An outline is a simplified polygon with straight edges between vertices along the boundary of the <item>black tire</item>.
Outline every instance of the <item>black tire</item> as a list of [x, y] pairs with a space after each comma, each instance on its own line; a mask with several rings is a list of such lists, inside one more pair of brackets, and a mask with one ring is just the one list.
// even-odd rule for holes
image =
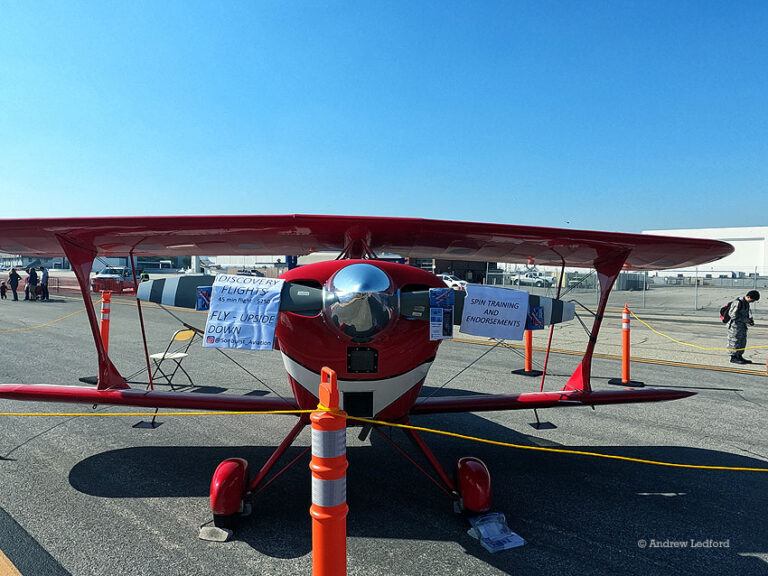
[[238, 518], [238, 514], [226, 515], [220, 515], [214, 514], [213, 517], [214, 525], [219, 528], [229, 529], [233, 529], [235, 526]]

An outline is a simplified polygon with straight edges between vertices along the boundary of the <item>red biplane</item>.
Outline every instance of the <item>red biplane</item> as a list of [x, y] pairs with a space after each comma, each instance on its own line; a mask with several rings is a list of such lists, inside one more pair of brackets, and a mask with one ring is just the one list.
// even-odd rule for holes
[[[590, 384], [592, 355], [611, 289], [620, 271], [628, 269], [643, 271], [695, 266], [721, 258], [734, 251], [729, 244], [712, 240], [421, 219], [295, 215], [276, 216], [207, 216], [84, 218], [0, 221], [0, 252], [38, 256], [66, 255], [73, 267], [82, 292], [98, 357], [98, 381], [96, 386], [1, 384], [0, 397], [9, 399], [187, 409], [239, 411], [286, 410], [284, 398], [173, 392], [130, 388], [105, 352], [90, 294], [89, 278], [95, 257], [135, 256], [208, 254], [303, 255], [318, 251], [339, 251], [337, 260], [298, 267], [286, 272], [275, 336], [293, 392], [288, 409], [303, 410], [317, 408], [319, 375], [323, 366], [331, 367], [338, 375], [342, 406], [348, 413], [402, 424], [421, 414], [549, 408], [663, 401], [686, 397], [693, 393], [660, 388], [593, 390]], [[594, 268], [599, 279], [600, 297], [584, 358], [562, 390], [519, 394], [419, 397], [422, 386], [441, 340], [430, 340], [428, 319], [429, 289], [446, 286], [436, 275], [411, 266], [379, 260], [376, 252], [403, 256]], [[210, 502], [217, 526], [227, 526], [267, 480], [267, 476], [310, 419], [307, 414], [298, 414], [298, 421], [252, 479], [244, 462], [235, 458], [216, 469]], [[405, 432], [423, 453], [449, 494], [471, 512], [482, 512], [490, 507], [490, 479], [485, 464], [474, 458], [461, 459], [454, 476], [448, 473], [415, 430]], [[184, 276], [140, 285], [139, 298], [166, 304], [194, 307], [194, 294], [201, 277]]]

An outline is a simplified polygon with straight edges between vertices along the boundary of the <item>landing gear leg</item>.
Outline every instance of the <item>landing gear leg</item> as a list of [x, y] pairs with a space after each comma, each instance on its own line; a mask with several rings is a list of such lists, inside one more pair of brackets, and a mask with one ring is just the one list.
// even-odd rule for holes
[[456, 467], [455, 482], [451, 479], [425, 442], [415, 430], [407, 429], [405, 431], [414, 444], [420, 449], [442, 481], [456, 500], [456, 512], [468, 511], [474, 513], [480, 513], [487, 512], [491, 505], [491, 489], [490, 474], [487, 467], [480, 459], [472, 457], [464, 457], [459, 460]]
[[249, 483], [249, 466], [247, 461], [241, 458], [233, 458], [223, 461], [214, 472], [210, 490], [210, 504], [213, 515], [213, 527], [206, 523], [200, 530], [199, 537], [204, 540], [225, 541], [233, 534], [233, 528], [239, 518], [250, 514], [251, 508], [250, 499], [254, 493], [262, 489], [299, 459], [295, 459], [266, 482], [267, 475], [279, 459], [290, 446], [307, 423], [304, 419], [300, 419], [254, 478]]

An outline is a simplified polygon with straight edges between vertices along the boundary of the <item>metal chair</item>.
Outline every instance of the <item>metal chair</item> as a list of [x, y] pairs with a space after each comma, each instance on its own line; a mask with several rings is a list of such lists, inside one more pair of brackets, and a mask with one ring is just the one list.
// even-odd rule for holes
[[[172, 390], [177, 390], [172, 383], [173, 378], [180, 369], [192, 385], [193, 383], [191, 378], [185, 369], [181, 366], [181, 362], [188, 356], [188, 351], [196, 335], [196, 331], [189, 329], [183, 329], [175, 332], [165, 351], [161, 353], [150, 354], [150, 357], [156, 365], [152, 375], [153, 382], [158, 372], [165, 380]], [[161, 368], [164, 361], [172, 361], [174, 364], [172, 372], [168, 373]], [[175, 351], [171, 351], [172, 346], [182, 344], [182, 346]]]

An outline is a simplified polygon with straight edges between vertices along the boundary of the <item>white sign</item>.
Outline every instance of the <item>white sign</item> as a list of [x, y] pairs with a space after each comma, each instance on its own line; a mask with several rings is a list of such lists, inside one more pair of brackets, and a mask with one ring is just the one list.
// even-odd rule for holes
[[202, 347], [271, 350], [274, 346], [274, 336], [280, 304], [280, 297], [284, 280], [258, 277], [221, 274], [216, 277], [213, 285], [210, 301], [210, 306]]
[[467, 293], [464, 304], [460, 332], [467, 334], [512, 340], [521, 340], [523, 337], [528, 309], [528, 292], [490, 286], [467, 284], [466, 289]]

